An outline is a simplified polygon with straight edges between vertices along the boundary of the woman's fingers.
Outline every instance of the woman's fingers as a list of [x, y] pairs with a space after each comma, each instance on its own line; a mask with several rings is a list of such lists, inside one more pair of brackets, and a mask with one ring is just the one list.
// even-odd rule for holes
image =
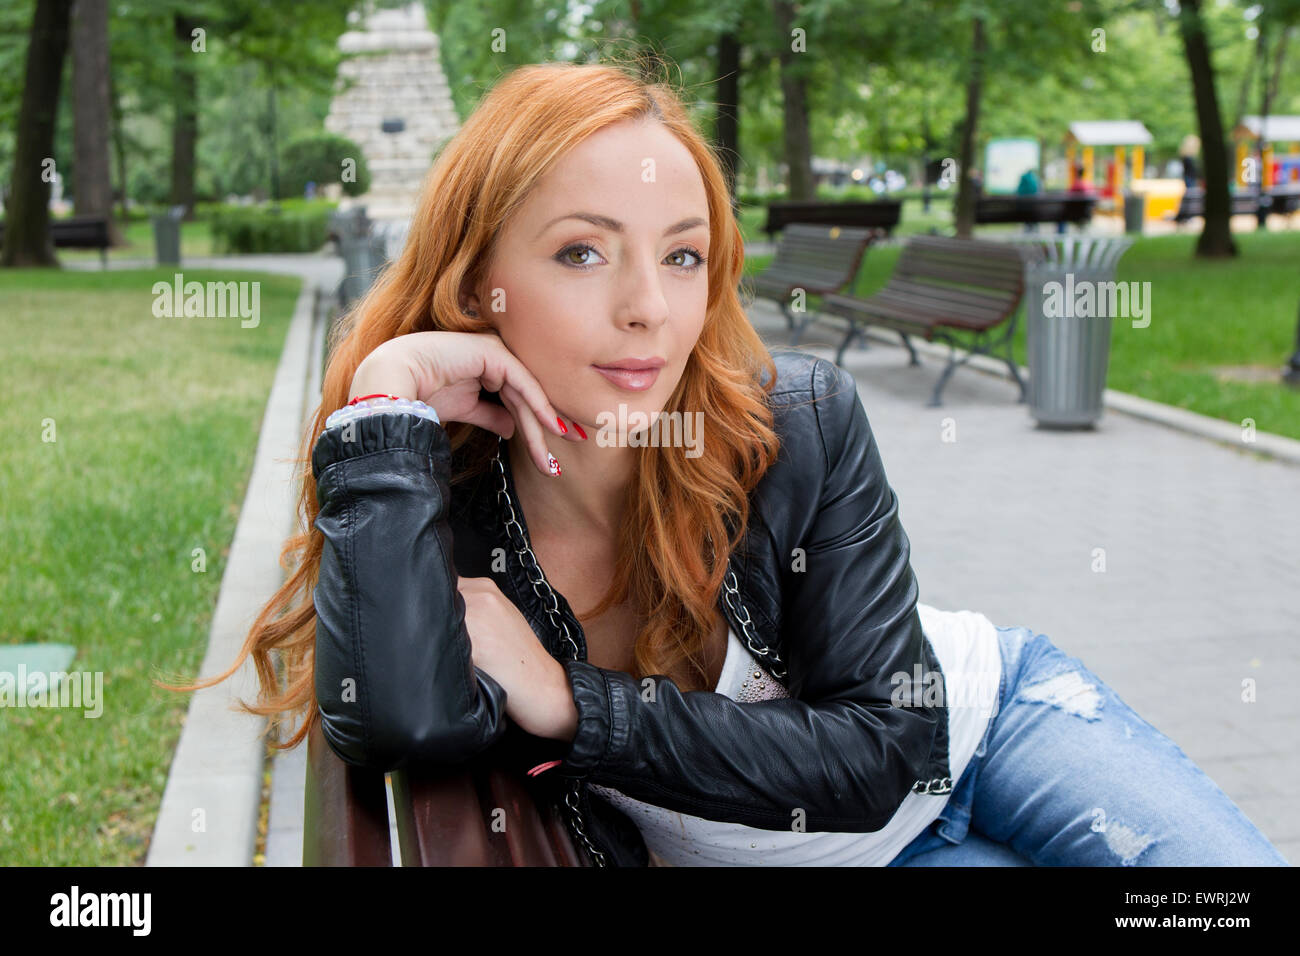
[[514, 415], [517, 427], [521, 428], [531, 457], [534, 463], [543, 474], [557, 476], [561, 473], [558, 461], [551, 453], [547, 445], [547, 439], [532, 410], [512, 384], [506, 383], [500, 389], [501, 400], [509, 407]]
[[498, 337], [500, 345], [499, 353], [502, 365], [501, 372], [501, 384], [513, 386], [519, 400], [528, 407], [547, 430], [572, 440], [582, 440], [575, 430], [562, 424], [558, 412], [550, 402], [540, 384], [528, 369], [509, 350]]
[[490, 402], [480, 400], [471, 411], [461, 416], [459, 420], [491, 431], [508, 440], [513, 436], [515, 428], [515, 420], [508, 409], [496, 405]]

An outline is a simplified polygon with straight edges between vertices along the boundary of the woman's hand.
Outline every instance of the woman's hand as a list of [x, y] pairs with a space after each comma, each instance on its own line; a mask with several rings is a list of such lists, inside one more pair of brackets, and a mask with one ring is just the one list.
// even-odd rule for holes
[[[360, 364], [351, 383], [349, 400], [360, 395], [387, 394], [421, 401], [433, 407], [442, 422], [461, 421], [490, 430], [509, 440], [516, 426], [522, 427], [533, 462], [544, 475], [556, 474], [550, 467], [551, 457], [544, 428], [575, 442], [584, 439], [576, 427], [566, 429], [537, 380], [493, 332], [471, 333], [439, 331], [410, 333], [390, 339], [373, 350]], [[499, 393], [506, 408], [479, 399], [480, 388]]]
[[473, 664], [497, 681], [507, 692], [506, 714], [525, 731], [536, 736], [572, 742], [576, 733], [578, 716], [567, 674], [562, 666], [543, 646], [520, 611], [505, 597], [490, 577], [460, 577], [457, 586], [465, 604], [465, 624], [471, 643]]

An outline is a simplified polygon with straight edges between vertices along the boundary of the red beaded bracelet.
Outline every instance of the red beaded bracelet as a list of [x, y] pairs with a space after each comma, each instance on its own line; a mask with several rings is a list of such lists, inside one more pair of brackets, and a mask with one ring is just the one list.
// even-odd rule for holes
[[360, 396], [348, 402], [349, 407], [359, 402], [374, 398], [385, 398], [395, 400], [401, 400], [398, 396], [381, 394], [370, 394], [372, 395]]

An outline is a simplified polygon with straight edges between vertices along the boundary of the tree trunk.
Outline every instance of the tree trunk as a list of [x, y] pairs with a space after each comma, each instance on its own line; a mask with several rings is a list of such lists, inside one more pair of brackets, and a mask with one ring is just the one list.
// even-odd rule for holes
[[278, 124], [276, 104], [276, 84], [273, 70], [268, 85], [268, 111], [271, 199], [273, 206], [277, 207], [281, 198], [280, 193], [280, 182], [278, 156]]
[[971, 238], [974, 226], [976, 195], [971, 176], [974, 164], [982, 86], [985, 50], [984, 21], [977, 16], [973, 22], [972, 53], [968, 79], [966, 103], [966, 119], [963, 127], [959, 159], [960, 185], [955, 205], [956, 235], [960, 238]]
[[1195, 253], [1196, 257], [1228, 257], [1237, 255], [1237, 249], [1230, 230], [1229, 166], [1226, 143], [1214, 83], [1214, 72], [1199, 0], [1182, 0], [1179, 17], [1179, 26], [1191, 75], [1204, 162], [1205, 198], [1204, 228], [1197, 242]]
[[728, 184], [734, 208], [736, 201], [737, 159], [739, 155], [738, 106], [741, 59], [741, 47], [736, 34], [729, 32], [721, 35], [718, 40], [718, 77], [716, 98], [715, 129], [715, 144]]
[[1260, 62], [1263, 58], [1265, 47], [1265, 32], [1259, 28], [1257, 35], [1254, 56], [1250, 64], [1243, 72], [1243, 77], [1238, 96], [1236, 114], [1236, 125], [1240, 125], [1248, 107], [1249, 93]]
[[1274, 56], [1274, 65], [1272, 77], [1269, 86], [1269, 94], [1271, 99], [1276, 99], [1279, 91], [1288, 37], [1292, 29], [1289, 25], [1282, 24]]
[[115, 82], [110, 73], [110, 96], [112, 112], [112, 137], [113, 149], [117, 162], [119, 207], [119, 217], [122, 222], [127, 222], [129, 214], [127, 205], [128, 187], [128, 180], [125, 150], [125, 136], [123, 132], [123, 111]]
[[791, 0], [774, 0], [774, 10], [778, 33], [777, 44], [783, 100], [783, 139], [785, 160], [787, 164], [788, 198], [792, 200], [811, 200], [815, 198], [815, 186], [811, 165], [811, 141], [806, 101], [806, 88], [803, 69], [808, 53], [791, 50], [791, 32], [794, 25], [794, 10]]
[[30, 35], [7, 209], [3, 248], [0, 252], [0, 264], [5, 267], [58, 266], [49, 234], [49, 184], [46, 173], [53, 170], [52, 156], [63, 65], [68, 44], [71, 0], [37, 0]]
[[105, 217], [108, 221], [112, 245], [122, 245], [122, 240], [113, 218], [110, 164], [109, 124], [110, 120], [108, 18], [107, 0], [76, 0], [71, 27], [74, 128], [74, 208], [77, 215]]
[[172, 135], [172, 151], [170, 200], [173, 205], [185, 205], [185, 219], [192, 220], [195, 198], [195, 157], [198, 132], [197, 121], [197, 87], [195, 54], [192, 50], [192, 31], [197, 26], [196, 22], [178, 13], [173, 19], [175, 64], [173, 93], [174, 115]]

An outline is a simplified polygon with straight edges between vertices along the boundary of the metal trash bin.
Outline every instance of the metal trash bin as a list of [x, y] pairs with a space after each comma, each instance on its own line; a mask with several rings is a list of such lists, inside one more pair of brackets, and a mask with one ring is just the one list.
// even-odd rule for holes
[[185, 212], [185, 205], [175, 205], [170, 207], [165, 214], [152, 216], [157, 264], [180, 264], [180, 224]]
[[1143, 231], [1145, 214], [1146, 198], [1144, 194], [1125, 191], [1123, 195], [1123, 211], [1126, 234], [1135, 235], [1141, 235]]
[[367, 215], [367, 207], [363, 205], [357, 205], [345, 210], [336, 210], [330, 214], [329, 231], [330, 237], [336, 239], [344, 237], [359, 238], [370, 234], [374, 225]]
[[339, 249], [344, 261], [344, 275], [339, 287], [339, 307], [345, 311], [368, 291], [375, 278], [387, 261], [387, 237], [384, 233], [358, 236], [344, 234], [339, 237]]
[[[1126, 237], [1060, 236], [1049, 238], [1022, 237], [1019, 241], [1026, 246], [1025, 292], [1026, 340], [1029, 369], [1028, 407], [1039, 426], [1061, 428], [1093, 428], [1102, 415], [1113, 315], [1107, 314], [1113, 298], [1101, 283], [1113, 283], [1118, 259], [1135, 241]], [[1087, 301], [1084, 283], [1092, 284], [1092, 309], [1076, 307]]]

